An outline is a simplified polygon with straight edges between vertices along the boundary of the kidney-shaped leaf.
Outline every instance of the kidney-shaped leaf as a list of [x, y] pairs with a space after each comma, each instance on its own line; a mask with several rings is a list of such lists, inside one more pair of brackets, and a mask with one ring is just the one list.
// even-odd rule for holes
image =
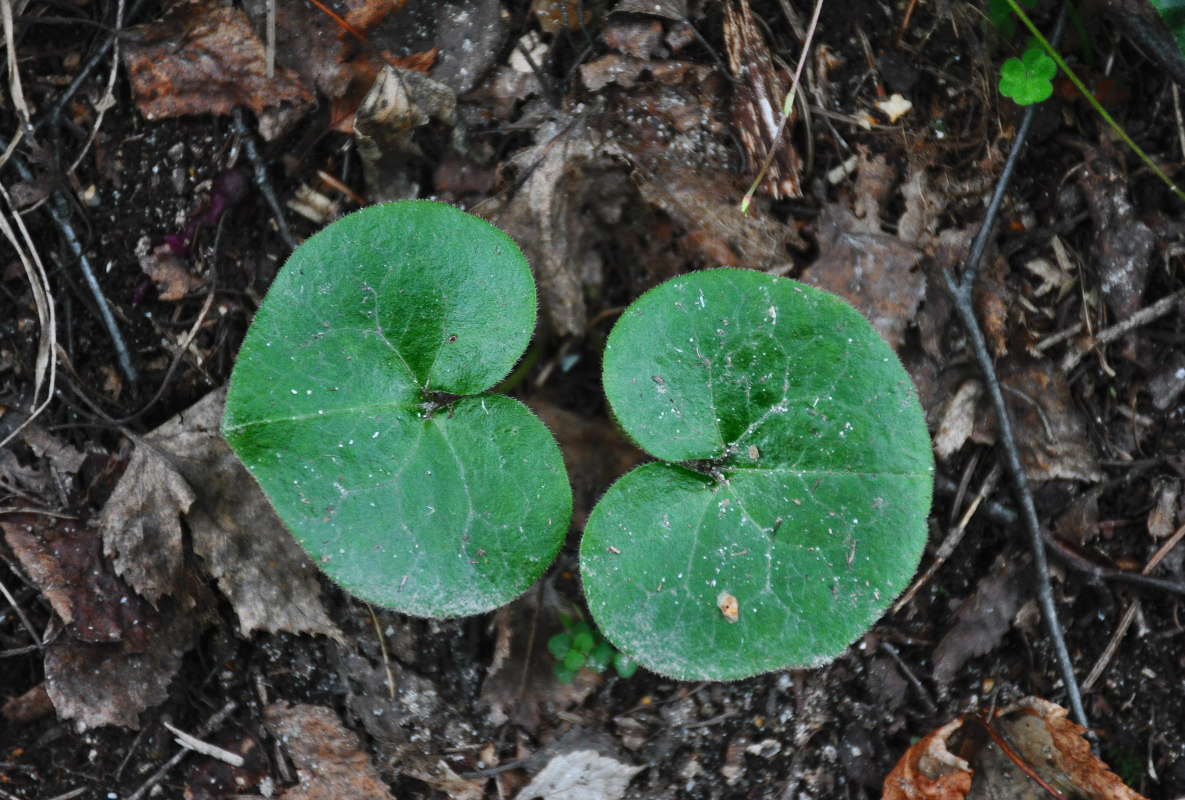
[[444, 204], [416, 201], [370, 207], [337, 221], [298, 248], [276, 278], [247, 335], [232, 377], [223, 429], [228, 442], [265, 491], [294, 535], [330, 578], [360, 598], [423, 617], [480, 613], [504, 604], [526, 589], [554, 558], [568, 528], [572, 497], [557, 444], [541, 422], [518, 401], [497, 394], [452, 398], [484, 391], [508, 373], [529, 342], [535, 319], [535, 290], [528, 265], [513, 241], [488, 223]]
[[933, 465], [925, 419], [908, 376], [889, 346], [857, 311], [835, 296], [790, 280], [744, 270], [718, 269], [679, 277], [646, 293], [626, 311], [610, 335], [604, 361], [604, 390], [621, 425], [642, 447], [665, 462], [643, 465], [614, 484], [590, 515], [581, 546], [582, 578], [591, 613], [608, 638], [620, 649], [656, 672], [686, 679], [733, 679], [779, 668], [815, 666], [836, 657], [882, 614], [914, 573], [926, 539]]

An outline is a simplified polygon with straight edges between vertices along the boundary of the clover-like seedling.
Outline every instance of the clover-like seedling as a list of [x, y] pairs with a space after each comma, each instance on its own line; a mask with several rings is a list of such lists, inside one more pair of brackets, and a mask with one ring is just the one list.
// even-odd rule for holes
[[488, 223], [441, 203], [415, 201], [369, 207], [335, 222], [300, 246], [283, 267], [254, 318], [231, 377], [223, 433], [300, 544], [331, 579], [360, 598], [409, 614], [440, 617], [474, 614], [501, 606], [525, 590], [553, 560], [568, 529], [573, 498], [558, 446], [543, 424], [517, 400], [486, 392], [511, 370], [530, 340], [536, 317], [535, 287], [528, 265], [513, 241]]
[[605, 392], [620, 426], [658, 460], [635, 469], [612, 485], [591, 514], [579, 549], [583, 587], [595, 623], [615, 647], [655, 672], [683, 679], [732, 679], [787, 667], [812, 667], [833, 659], [871, 626], [912, 577], [925, 544], [934, 470], [929, 435], [913, 385], [893, 351], [858, 312], [838, 297], [797, 282], [750, 271], [720, 268], [679, 277], [649, 291], [626, 310], [608, 338], [603, 371]]
[[573, 681], [582, 668], [597, 673], [603, 673], [611, 665], [620, 677], [627, 679], [637, 672], [638, 664], [627, 655], [618, 651], [600, 633], [581, 617], [561, 614], [561, 622], [566, 630], [549, 638], [547, 648], [556, 660], [554, 671], [558, 680], [565, 685]]
[[1048, 99], [1053, 93], [1052, 79], [1057, 75], [1057, 67], [1054, 61], [1037, 43], [1026, 49], [1021, 58], [1011, 57], [1001, 66], [999, 82], [1000, 92], [1022, 106], [1032, 105]]

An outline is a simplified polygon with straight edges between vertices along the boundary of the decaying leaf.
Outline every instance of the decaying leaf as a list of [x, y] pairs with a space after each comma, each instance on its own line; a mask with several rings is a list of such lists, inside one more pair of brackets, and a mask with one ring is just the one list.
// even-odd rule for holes
[[[222, 388], [144, 437], [102, 516], [104, 542], [133, 584], [145, 587], [146, 596], [156, 596], [176, 585], [181, 517], [187, 522], [194, 551], [234, 607], [244, 636], [255, 630], [340, 635], [321, 606], [315, 568], [282, 524], [256, 484], [220, 436], [219, 427], [226, 394]], [[162, 547], [162, 557], [154, 556], [155, 547]]]
[[101, 513], [97, 526], [102, 533], [105, 553], [110, 557], [117, 573], [138, 593], [154, 604], [164, 595], [177, 593], [180, 587], [184, 557], [181, 518], [191, 507], [196, 495], [186, 481], [157, 450], [149, 446], [137, 446], [124, 473]]
[[1040, 698], [1030, 697], [990, 715], [966, 715], [931, 732], [904, 754], [884, 783], [883, 800], [961, 800], [972, 798], [1009, 798], [1013, 800], [1046, 800], [1059, 795], [1087, 800], [1144, 800], [1091, 754], [1089, 743], [1081, 736], [1085, 729], [1068, 719], [1066, 709]]
[[1146, 286], [1157, 237], [1140, 216], [1130, 197], [1125, 176], [1113, 161], [1099, 151], [1089, 151], [1084, 169], [1078, 171], [1079, 182], [1085, 193], [1095, 227], [1096, 240], [1095, 247], [1099, 283], [1103, 296], [1118, 319], [1124, 319], [1139, 309]]
[[87, 642], [104, 643], [128, 642], [133, 650], [143, 649], [149, 634], [143, 626], [150, 608], [113, 573], [102, 557], [101, 541], [95, 530], [71, 520], [30, 513], [19, 513], [0, 516], [0, 526], [10, 547], [26, 571], [73, 637]]
[[286, 800], [392, 800], [392, 796], [371, 761], [358, 736], [346, 728], [332, 710], [319, 706], [280, 701], [268, 707], [263, 714], [271, 733], [284, 744], [296, 769], [298, 784], [278, 795]]
[[881, 206], [893, 187], [895, 173], [883, 156], [870, 157], [863, 151], [860, 160], [851, 206], [842, 200], [825, 206], [818, 223], [819, 256], [815, 264], [804, 276], [804, 281], [839, 295], [859, 309], [883, 337], [896, 349], [902, 345], [906, 328], [913, 320], [917, 307], [926, 294], [925, 276], [918, 267], [924, 253], [917, 242], [903, 238], [900, 234], [921, 235], [927, 226], [918, 210], [896, 237], [881, 230]]
[[980, 400], [984, 393], [983, 384], [976, 380], [968, 380], [961, 385], [949, 402], [934, 437], [933, 445], [935, 454], [938, 458], [944, 461], [960, 450], [963, 445], [972, 435], [980, 410]]
[[568, 120], [566, 127], [555, 130], [542, 143], [518, 153], [511, 162], [521, 178], [516, 185], [474, 210], [516, 239], [532, 266], [539, 286], [541, 304], [555, 330], [562, 335], [582, 335], [587, 317], [584, 288], [602, 285], [602, 265], [595, 243], [601, 238], [604, 225], [611, 224], [628, 188], [627, 176], [614, 143], [597, 140], [586, 121]]
[[168, 302], [180, 300], [188, 294], [204, 286], [204, 281], [190, 273], [184, 261], [176, 255], [168, 245], [162, 244], [139, 258], [141, 271], [157, 285], [159, 299]]
[[450, 88], [415, 71], [387, 67], [380, 72], [357, 110], [354, 126], [355, 140], [362, 161], [369, 193], [375, 201], [391, 201], [415, 198], [419, 187], [411, 181], [407, 172], [409, 159], [420, 156], [422, 151], [412, 138], [413, 131], [434, 121], [444, 124], [457, 136], [456, 97]]
[[944, 688], [950, 684], [967, 661], [976, 656], [990, 652], [997, 647], [1011, 626], [1012, 619], [1023, 603], [1025, 584], [1029, 579], [1026, 565], [1009, 562], [1002, 554], [996, 560], [989, 574], [979, 581], [973, 594], [963, 602], [955, 613], [955, 625], [940, 641], [933, 654], [933, 677], [938, 686]]
[[283, 103], [309, 105], [314, 97], [291, 72], [278, 68], [273, 78], [267, 78], [264, 48], [243, 11], [212, 0], [190, 0], [172, 4], [160, 19], [152, 23], [132, 28], [123, 42], [121, 50], [141, 112], [149, 120], [201, 113], [227, 114], [237, 105], [247, 106], [257, 113]]
[[205, 621], [202, 616], [170, 603], [163, 604], [159, 613], [149, 608], [143, 609], [142, 617], [134, 621], [140, 636], [140, 644], [134, 647], [128, 641], [119, 646], [83, 642], [69, 637], [47, 646], [45, 656], [45, 670], [47, 691], [59, 718], [73, 720], [79, 732], [110, 724], [138, 729], [142, 712], [164, 701], [168, 694], [168, 688], [180, 667], [184, 654], [195, 645]]
[[624, 796], [629, 783], [642, 767], [632, 766], [601, 754], [594, 750], [578, 749], [554, 757], [516, 797], [517, 800], [618, 800]]
[[1013, 354], [999, 366], [999, 376], [1004, 388], [1004, 397], [1011, 414], [1021, 460], [1029, 479], [1038, 482], [1058, 479], [1094, 483], [1104, 480], [1106, 476], [1099, 466], [1087, 433], [1087, 426], [1081, 412], [1075, 404], [1065, 377], [1050, 359], [1030, 360], [1018, 354]]

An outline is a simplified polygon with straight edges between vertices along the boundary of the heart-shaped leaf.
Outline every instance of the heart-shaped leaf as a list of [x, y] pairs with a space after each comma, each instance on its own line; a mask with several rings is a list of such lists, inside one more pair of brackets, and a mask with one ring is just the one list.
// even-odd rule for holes
[[513, 241], [488, 223], [444, 204], [418, 201], [370, 207], [337, 221], [299, 247], [276, 278], [247, 335], [231, 379], [223, 432], [296, 538], [332, 580], [363, 599], [422, 617], [475, 614], [503, 605], [528, 588], [554, 558], [569, 527], [572, 498], [558, 446], [541, 422], [517, 400], [495, 394], [456, 398], [485, 391], [509, 372], [529, 341], [535, 322], [535, 290], [529, 267]]
[[683, 276], [651, 290], [629, 307], [610, 335], [604, 361], [604, 389], [619, 423], [642, 447], [663, 461], [641, 466], [615, 483], [591, 513], [580, 548], [584, 591], [595, 621], [616, 647], [653, 671], [685, 679], [732, 679], [785, 667], [813, 667], [837, 656], [882, 614], [913, 574], [926, 540], [933, 468], [928, 431], [910, 379], [890, 348], [856, 310], [830, 293], [750, 270], [718, 269]]
[[1002, 94], [1013, 99], [1018, 105], [1025, 106], [1044, 101], [1052, 95], [1053, 89], [1052, 80], [1056, 75], [1057, 65], [1039, 45], [1034, 45], [1025, 51], [1022, 58], [1010, 58], [1001, 66], [999, 87]]

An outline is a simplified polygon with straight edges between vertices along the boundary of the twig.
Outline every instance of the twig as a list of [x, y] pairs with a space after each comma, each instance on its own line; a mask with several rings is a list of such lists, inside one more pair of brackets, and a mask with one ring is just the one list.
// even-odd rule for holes
[[[1131, 601], [1103, 652], [1082, 684], [1083, 691], [1088, 691], [1103, 673], [1114, 657], [1124, 636], [1141, 609], [1141, 600], [1137, 597]], [[1140, 571], [1146, 576], [1185, 536], [1185, 525], [1182, 525], [1154, 554]]]
[[[1185, 595], [1185, 584], [1175, 581], [1157, 578], [1137, 572], [1102, 566], [1090, 561], [1066, 547], [1046, 529], [1042, 527], [1041, 534], [1051, 553], [1067, 566], [1094, 579], [1124, 583], [1145, 590]], [[1015, 511], [995, 501], [988, 500], [981, 506], [988, 517], [1005, 526], [1015, 526], [1020, 518]], [[944, 476], [938, 475], [935, 479], [936, 489], [949, 494], [955, 491], [955, 483]]]
[[[117, 30], [111, 32], [71, 82], [56, 99], [46, 114], [38, 119], [32, 126], [33, 132], [38, 132], [47, 125], [56, 124], [62, 112], [83, 84], [102, 61], [108, 50], [112, 48], [123, 31]], [[134, 19], [147, 0], [135, 0], [127, 15], [127, 19]]]
[[[1071, 711], [1079, 724], [1089, 727], [1070, 656], [1058, 618], [1049, 575], [1047, 558], [1033, 499], [1015, 441], [1011, 420], [985, 339], [974, 312], [973, 292], [986, 246], [1033, 121], [1035, 110], [1031, 105], [1026, 111], [986, 212], [984, 220], [964, 263], [958, 281], [948, 272], [944, 276], [954, 297], [955, 307], [969, 338], [997, 414], [1000, 440], [1021, 509], [1021, 516], [1028, 534], [1038, 580], [1037, 592], [1039, 605], [1054, 648], [1059, 669], [1066, 691]], [[1065, 26], [1067, 4], [1063, 4], [1051, 40], [1057, 43]]]
[[[106, 328], [115, 348], [118, 362], [126, 377], [134, 383], [137, 379], [137, 372], [132, 364], [129, 352], [105, 297], [102, 292], [88, 258], [71, 222], [69, 209], [64, 196], [60, 191], [54, 191], [47, 206], [50, 216], [82, 270], [85, 281], [97, 304], [100, 317]], [[10, 160], [25, 181], [33, 181], [35, 176], [14, 153]], [[0, 150], [8, 149], [4, 139], [0, 138]]]
[[254, 136], [245, 121], [245, 115], [241, 107], [236, 107], [233, 112], [233, 121], [235, 129], [244, 142], [248, 159], [252, 165], [256, 185], [264, 196], [276, 219], [279, 232], [281, 237], [290, 250], [295, 250], [299, 244], [292, 233], [272, 185], [266, 165], [259, 151]]
[[43, 646], [43, 642], [15, 598], [9, 591], [4, 583], [0, 580], [0, 591], [17, 615], [38, 649]]
[[370, 613], [380, 648], [385, 670], [390, 699], [394, 700], [396, 696], [396, 690], [394, 677], [390, 661], [384, 634], [373, 608], [369, 603], [365, 603]]
[[167, 721], [162, 721], [163, 726], [176, 736], [175, 741], [184, 748], [221, 761], [235, 767], [242, 767], [245, 762], [244, 758], [240, 755], [202, 740], [175, 727]]
[[[191, 751], [183, 747], [151, 775], [143, 785], [127, 798], [127, 800], [143, 800], [155, 785], [161, 781], [169, 771], [179, 763]], [[238, 704], [234, 701], [230, 701], [217, 712], [198, 729], [198, 736], [207, 736], [219, 727], [236, 709]]]
[[1175, 306], [1185, 301], [1185, 290], [1180, 290], [1135, 313], [1126, 319], [1099, 332], [1083, 346], [1072, 350], [1064, 357], [1059, 367], [1063, 373], [1068, 373], [1097, 345], [1109, 343], [1120, 338], [1136, 328], [1145, 325], [1170, 313]]
[[969, 505], [955, 528], [949, 533], [940, 546], [932, 562], [926, 570], [893, 605], [890, 613], [896, 613], [910, 601], [921, 587], [931, 580], [934, 574], [951, 555], [963, 537], [970, 521], [980, 506], [992, 492], [1002, 470], [998, 462], [992, 468], [976, 496]]
[[897, 665], [913, 688], [922, 703], [926, 708], [927, 713], [931, 716], [937, 715], [938, 710], [922, 683], [908, 666], [893, 645], [887, 642], [881, 642], [878, 647], [887, 652]]

